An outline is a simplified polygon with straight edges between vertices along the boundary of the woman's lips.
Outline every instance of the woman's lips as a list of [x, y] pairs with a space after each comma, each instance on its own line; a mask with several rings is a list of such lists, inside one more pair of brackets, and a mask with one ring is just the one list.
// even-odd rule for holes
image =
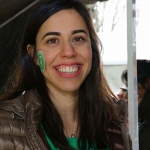
[[68, 65], [70, 66], [64, 65], [60, 65], [56, 67], [56, 70], [62, 73], [68, 74], [72, 74], [77, 72], [79, 70], [80, 66], [78, 65]]
[[80, 74], [81, 68], [81, 64], [67, 65], [66, 65], [62, 64], [64, 65], [59, 65], [55, 67], [56, 70], [59, 75], [63, 77], [74, 77], [78, 76], [79, 72]]

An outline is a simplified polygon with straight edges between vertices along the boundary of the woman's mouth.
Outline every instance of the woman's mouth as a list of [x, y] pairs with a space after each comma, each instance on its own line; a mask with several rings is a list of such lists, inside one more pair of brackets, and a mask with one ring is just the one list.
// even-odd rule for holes
[[76, 73], [79, 69], [80, 67], [77, 65], [70, 66], [66, 66], [62, 65], [64, 66], [57, 66], [56, 69], [58, 72], [66, 74], [72, 74]]

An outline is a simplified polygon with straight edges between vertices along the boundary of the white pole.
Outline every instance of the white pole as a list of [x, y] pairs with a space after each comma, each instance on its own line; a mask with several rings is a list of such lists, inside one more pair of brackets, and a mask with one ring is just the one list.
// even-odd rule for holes
[[130, 134], [132, 141], [132, 146], [133, 150], [139, 150], [138, 137], [138, 109], [137, 90], [137, 70], [136, 51], [136, 0], [127, 0], [127, 40], [128, 64], [128, 102], [129, 120], [129, 126]]

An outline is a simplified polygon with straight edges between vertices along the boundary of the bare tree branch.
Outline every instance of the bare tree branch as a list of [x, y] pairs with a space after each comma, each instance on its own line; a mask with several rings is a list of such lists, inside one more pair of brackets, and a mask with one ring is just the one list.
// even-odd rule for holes
[[[111, 28], [111, 31], [113, 31], [115, 26], [117, 25], [118, 22], [118, 23], [122, 15], [123, 15], [125, 9], [125, 5], [123, 6], [123, 9], [122, 12], [119, 17], [117, 18], [117, 14], [118, 14], [118, 5], [119, 5], [120, 0], [118, 0], [117, 4], [115, 9], [115, 14], [113, 18], [113, 22], [112, 22], [112, 28]], [[116, 18], [117, 18], [117, 19]], [[115, 21], [116, 20], [116, 21]]]
[[[104, 18], [107, 17], [106, 14], [108, 4], [111, 4], [107, 2], [104, 2], [99, 4], [103, 7], [101, 7], [101, 11], [98, 9], [100, 9], [99, 5], [95, 3], [96, 4], [92, 4], [88, 5], [89, 10], [91, 14], [93, 20], [94, 26], [97, 32], [101, 31], [102, 33], [104, 30], [104, 23], [106, 19], [106, 22], [108, 18]], [[118, 23], [122, 16], [125, 10], [126, 6], [125, 4], [121, 6], [122, 8], [121, 12], [120, 9], [120, 4], [122, 1], [123, 0], [118, 0], [116, 4], [115, 2], [116, 5], [114, 11], [114, 13], [115, 14], [111, 13], [108, 15], [110, 20], [111, 16], [112, 18], [111, 31], [113, 31], [115, 27]]]

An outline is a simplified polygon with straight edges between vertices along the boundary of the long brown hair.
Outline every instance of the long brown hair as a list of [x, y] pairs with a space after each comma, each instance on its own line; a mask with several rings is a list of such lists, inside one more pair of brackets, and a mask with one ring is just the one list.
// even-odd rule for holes
[[[92, 50], [92, 65], [91, 70], [87, 77], [81, 86], [80, 85], [78, 102], [78, 113], [80, 132], [79, 139], [78, 143], [79, 149], [89, 149], [96, 146], [96, 149], [103, 148], [108, 144], [107, 129], [109, 122], [111, 119], [112, 110], [111, 107], [112, 96], [113, 94], [109, 87], [107, 82], [103, 74], [102, 67], [102, 63], [100, 55], [100, 51], [102, 50], [102, 46], [95, 32], [89, 12], [85, 5], [80, 2], [76, 0], [51, 0], [47, 1], [41, 1], [34, 9], [28, 20], [24, 34], [22, 40], [20, 48], [20, 52], [15, 71], [14, 76], [11, 80], [9, 88], [11, 92], [2, 98], [0, 99], [10, 99], [15, 97], [21, 94], [24, 90], [35, 89], [41, 97], [43, 101], [44, 105], [44, 109], [42, 123], [45, 130], [49, 137], [56, 147], [61, 149], [69, 150], [73, 149], [69, 145], [64, 134], [63, 129], [63, 123], [49, 96], [47, 87], [43, 76], [38, 66], [33, 61], [36, 56], [36, 37], [40, 27], [47, 19], [55, 13], [61, 10], [66, 9], [74, 9], [81, 15], [85, 22], [88, 28], [90, 35]], [[33, 45], [34, 47], [34, 51], [33, 58], [29, 55], [26, 48], [28, 44]]]

